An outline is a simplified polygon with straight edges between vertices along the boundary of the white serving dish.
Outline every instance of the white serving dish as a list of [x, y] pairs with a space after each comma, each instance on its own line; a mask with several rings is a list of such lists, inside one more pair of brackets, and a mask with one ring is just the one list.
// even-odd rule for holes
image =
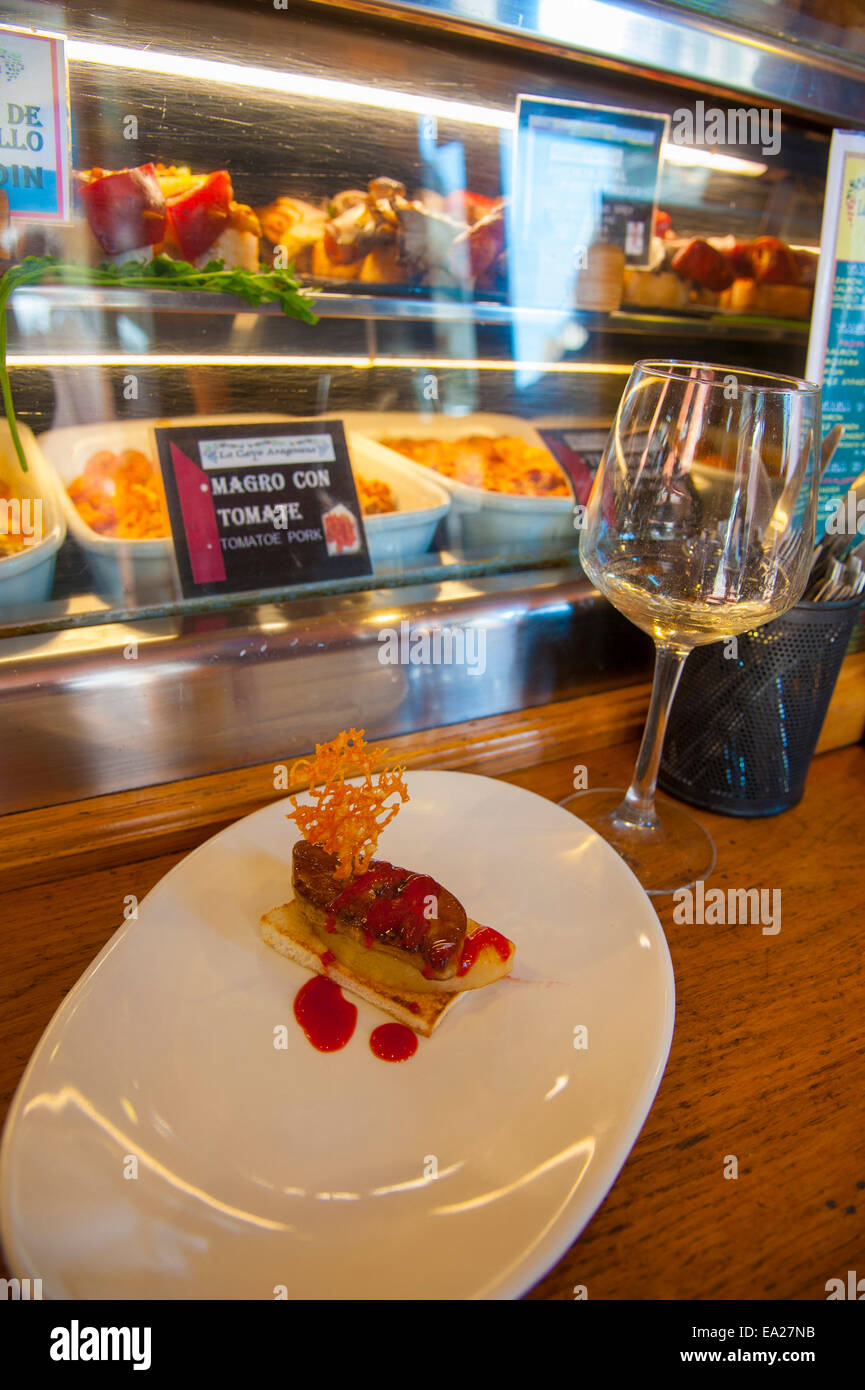
[[[311, 1048], [292, 1015], [295, 993], [312, 977], [260, 940], [259, 917], [290, 894], [293, 828], [283, 799], [230, 826], [185, 857], [146, 895], [60, 1006], [27, 1067], [10, 1109], [0, 1154], [0, 1233], [11, 1277], [42, 1279], [45, 1299], [357, 1300], [372, 1291], [380, 1302], [519, 1298], [565, 1253], [601, 1203], [633, 1146], [660, 1083], [673, 1034], [675, 993], [669, 951], [655, 911], [634, 875], [608, 845], [567, 810], [511, 784], [463, 773], [412, 771], [405, 776], [411, 800], [381, 835], [382, 857], [432, 874], [451, 889], [479, 921], [493, 925], [517, 943], [515, 978], [467, 994], [409, 1061], [393, 1066], [372, 1056], [369, 1036], [388, 1016], [359, 998], [356, 1033], [344, 1051], [326, 1054]], [[133, 1158], [137, 1180], [124, 1182]], [[589, 1046], [575, 1046], [578, 1027]]]
[[66, 490], [68, 485], [83, 472], [88, 459], [99, 450], [107, 449], [116, 452], [126, 449], [137, 449], [156, 464], [156, 453], [152, 421], [113, 422], [66, 427], [49, 431], [40, 436], [40, 445], [61, 484], [59, 491], [69, 531], [85, 552], [98, 592], [112, 599], [137, 603], [160, 602], [174, 595], [176, 586], [173, 546], [170, 538], [132, 540], [102, 536], [84, 522]]
[[[40, 444], [62, 485], [58, 490], [69, 529], [86, 553], [99, 592], [114, 599], [140, 603], [164, 601], [176, 593], [176, 571], [172, 539], [123, 540], [98, 534], [84, 522], [67, 492], [67, 485], [82, 473], [89, 458], [98, 450], [138, 449], [156, 464], [157, 454], [153, 430], [156, 425], [223, 425], [283, 423], [292, 417], [276, 415], [236, 414], [219, 416], [160, 417], [156, 419], [75, 426], [50, 431], [40, 437]], [[434, 477], [419, 476], [425, 472], [393, 452], [381, 448], [362, 436], [348, 442], [353, 467], [369, 476], [379, 477], [390, 485], [401, 509], [396, 513], [364, 518], [373, 564], [405, 560], [428, 549], [439, 520], [446, 514], [451, 503], [447, 492]]]
[[8, 423], [4, 419], [0, 423], [0, 479], [11, 486], [14, 496], [42, 501], [42, 539], [20, 552], [0, 559], [0, 609], [43, 602], [50, 596], [57, 553], [66, 536], [67, 528], [58, 488], [32, 432], [26, 425], [18, 421], [18, 430], [29, 469], [24, 473], [15, 452]]
[[390, 487], [398, 506], [397, 512], [363, 516], [370, 554], [374, 564], [404, 561], [422, 554], [428, 550], [439, 522], [447, 515], [451, 502], [448, 492], [435, 476], [417, 476], [429, 470], [420, 470], [408, 460], [359, 433], [347, 430], [346, 435], [353, 471], [369, 479], [379, 479]]
[[[574, 537], [573, 498], [527, 497], [496, 493], [448, 479], [423, 466], [404, 459], [419, 477], [432, 477], [450, 494], [452, 501], [448, 543], [469, 548], [491, 548], [509, 551], [526, 551], [538, 546], [560, 544]], [[415, 412], [371, 412], [346, 413], [343, 417], [346, 430], [378, 441], [383, 437], [394, 435], [416, 438], [457, 439], [470, 434], [519, 437], [535, 447], [545, 448], [544, 442], [529, 422], [512, 416], [482, 413], [464, 416], [421, 415]]]

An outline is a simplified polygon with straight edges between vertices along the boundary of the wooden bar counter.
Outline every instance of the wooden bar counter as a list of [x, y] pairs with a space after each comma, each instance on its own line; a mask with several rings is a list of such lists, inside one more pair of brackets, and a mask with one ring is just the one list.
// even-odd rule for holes
[[[865, 660], [848, 657], [821, 745], [844, 744], [814, 758], [803, 802], [782, 816], [753, 821], [696, 813], [714, 837], [718, 854], [710, 886], [781, 888], [783, 924], [777, 936], [762, 935], [759, 925], [677, 926], [670, 897], [654, 900], [672, 955], [677, 991], [675, 1032], [669, 1062], [652, 1110], [617, 1182], [582, 1236], [528, 1296], [541, 1300], [573, 1299], [575, 1285], [585, 1285], [590, 1299], [826, 1299], [826, 1280], [865, 1270], [865, 977], [862, 916], [865, 749], [861, 746]], [[38, 1038], [63, 998], [120, 922], [126, 895], [141, 898], [188, 850], [226, 823], [274, 798], [272, 765], [1, 818], [7, 861], [0, 996], [0, 1121]], [[622, 785], [629, 777], [648, 692], [637, 685], [608, 697], [565, 702], [503, 718], [389, 741], [412, 766], [459, 767], [496, 775], [554, 800], [569, 794], [574, 764], [586, 764], [590, 786]], [[739, 1160], [736, 1180], [723, 1176], [729, 1154]]]

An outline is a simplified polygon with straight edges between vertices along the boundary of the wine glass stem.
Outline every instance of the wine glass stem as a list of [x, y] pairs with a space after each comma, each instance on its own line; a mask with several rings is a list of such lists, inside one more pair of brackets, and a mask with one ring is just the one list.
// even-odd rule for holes
[[655, 825], [655, 794], [658, 773], [670, 709], [682, 672], [689, 651], [656, 642], [656, 657], [651, 700], [646, 724], [631, 783], [617, 815], [631, 823], [647, 829]]

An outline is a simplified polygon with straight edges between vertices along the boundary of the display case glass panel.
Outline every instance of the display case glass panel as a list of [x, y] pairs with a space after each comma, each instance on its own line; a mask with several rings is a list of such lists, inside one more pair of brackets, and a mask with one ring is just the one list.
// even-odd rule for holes
[[[119, 5], [97, 18], [85, 6], [12, 2], [7, 20], [66, 34], [77, 198], [73, 224], [53, 229], [14, 215], [3, 233], [6, 264], [44, 254], [81, 269], [113, 264], [117, 279], [85, 285], [56, 272], [15, 290], [8, 307], [7, 362], [15, 410], [60, 518], [46, 527], [21, 581], [21, 556], [0, 558], [0, 632], [20, 633], [347, 591], [576, 566], [579, 516], [602, 442], [634, 359], [660, 355], [803, 372], [829, 139], [826, 123], [779, 111], [772, 126], [706, 127], [711, 93], [561, 55], [523, 49], [322, 5], [153, 4], [147, 8]], [[300, 583], [293, 555], [227, 595], [183, 596], [161, 497], [155, 426], [246, 417], [343, 422], [370, 543], [372, 573]], [[594, 148], [587, 139], [552, 201], [584, 231], [565, 249], [555, 224], [519, 239], [515, 189], [528, 189], [514, 121], [518, 97], [525, 95], [667, 117], [652, 233], [636, 257], [627, 253], [627, 215], [616, 224], [613, 193], [587, 197], [583, 164]], [[111, 201], [106, 175], [150, 165], [166, 212], [159, 240], [142, 249], [203, 266], [214, 258], [254, 279], [291, 272], [318, 318], [314, 324], [196, 283], [174, 289], [123, 279], [140, 248]], [[556, 295], [536, 292], [531, 259], [553, 266]], [[1, 460], [6, 489], [23, 491], [11, 439]]]

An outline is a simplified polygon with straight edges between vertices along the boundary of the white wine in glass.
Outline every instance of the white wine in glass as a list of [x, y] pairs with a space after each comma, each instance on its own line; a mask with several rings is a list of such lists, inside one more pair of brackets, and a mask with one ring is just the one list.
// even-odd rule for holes
[[649, 893], [669, 893], [709, 876], [715, 863], [715, 848], [710, 836], [686, 810], [669, 800], [656, 801], [655, 789], [669, 711], [687, 654], [694, 647], [754, 629], [792, 608], [804, 591], [812, 555], [820, 473], [821, 395], [818, 385], [793, 378], [708, 364], [659, 360], [637, 362], [625, 388], [593, 486], [580, 539], [580, 557], [586, 574], [615, 607], [655, 640], [655, 675], [648, 719], [630, 788], [581, 791], [562, 803], [606, 838], [631, 866]]

